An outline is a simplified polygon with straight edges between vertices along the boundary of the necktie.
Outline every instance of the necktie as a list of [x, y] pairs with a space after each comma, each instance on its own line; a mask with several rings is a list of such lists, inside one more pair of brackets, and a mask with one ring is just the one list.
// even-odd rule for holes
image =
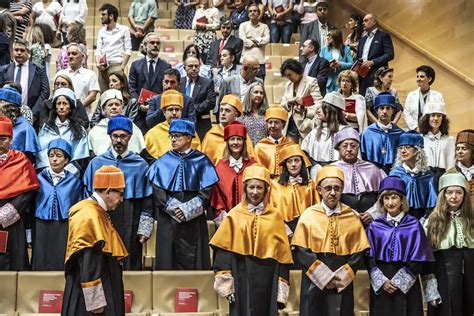
[[220, 59], [221, 53], [223, 49], [225, 44], [225, 40], [223, 39], [221, 39], [221, 40], [218, 51], [217, 61], [217, 65], [220, 65]]
[[17, 73], [15, 78], [15, 82], [21, 84], [22, 67], [23, 66], [22, 64], [18, 64], [18, 68]]
[[186, 95], [190, 97], [191, 95], [191, 81], [192, 83], [191, 79], [189, 79], [186, 87]]
[[277, 140], [275, 140], [275, 144], [278, 145], [279, 143], [279, 141]]
[[390, 223], [394, 225], [396, 228], [398, 226], [398, 222], [395, 220], [390, 220]]
[[117, 155], [117, 161], [119, 161], [123, 159], [124, 158], [120, 155]]
[[155, 61], [154, 60], [150, 60], [149, 63], [148, 73], [149, 75], [149, 79], [153, 79], [154, 77], [154, 65]]

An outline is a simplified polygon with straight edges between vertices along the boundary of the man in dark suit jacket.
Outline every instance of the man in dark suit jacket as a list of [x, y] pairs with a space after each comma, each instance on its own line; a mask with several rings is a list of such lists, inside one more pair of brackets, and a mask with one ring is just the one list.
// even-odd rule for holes
[[[147, 130], [162, 122], [166, 120], [163, 112], [161, 108], [161, 95], [158, 95], [151, 98], [149, 104], [148, 111], [146, 115], [146, 120]], [[164, 91], [172, 89], [173, 90], [179, 91], [180, 85], [180, 79], [181, 77], [179, 71], [173, 68], [165, 70], [164, 74], [163, 85], [163, 89]], [[195, 108], [193, 100], [189, 97], [183, 94], [184, 100], [184, 105], [182, 111], [182, 118], [195, 122], [196, 121]]]
[[185, 61], [184, 65], [187, 76], [183, 78], [180, 83], [180, 90], [182, 94], [192, 98], [194, 104], [196, 115], [196, 131], [201, 140], [202, 140], [207, 132], [211, 127], [211, 122], [210, 111], [214, 109], [216, 102], [216, 98], [213, 80], [199, 76], [200, 62], [196, 57], [188, 57]]
[[326, 95], [326, 86], [328, 79], [328, 74], [332, 71], [330, 67], [329, 63], [325, 58], [319, 57], [319, 43], [314, 39], [307, 39], [303, 44], [301, 48], [301, 54], [305, 61], [303, 65], [304, 67], [304, 74], [317, 79], [318, 85], [322, 96]]
[[227, 48], [231, 48], [235, 51], [237, 63], [240, 63], [241, 56], [243, 47], [243, 43], [242, 39], [236, 37], [231, 34], [232, 28], [231, 21], [228, 17], [224, 16], [220, 18], [221, 25], [220, 29], [222, 34], [222, 38], [216, 40], [211, 43], [209, 51], [207, 57], [206, 64], [213, 68], [217, 67], [220, 63], [220, 59], [221, 51]]
[[4, 82], [11, 81], [19, 83], [22, 88], [22, 104], [27, 105], [36, 117], [44, 101], [48, 99], [50, 95], [50, 87], [45, 68], [43, 67], [29, 62], [29, 45], [27, 41], [23, 40], [15, 40], [13, 47], [13, 55], [14, 61], [7, 65], [2, 66], [0, 69], [0, 86], [2, 86]]
[[390, 35], [377, 29], [377, 19], [371, 14], [367, 14], [363, 20], [363, 27], [367, 34], [359, 41], [357, 56], [357, 59], [362, 61], [363, 63], [362, 67], [370, 69], [368, 75], [364, 78], [360, 78], [359, 85], [359, 93], [365, 96], [365, 92], [368, 87], [373, 86], [374, 79], [376, 70], [383, 66], [388, 66], [389, 61], [394, 60], [394, 50], [392, 41]]
[[326, 35], [332, 27], [328, 22], [328, 3], [324, 1], [319, 1], [316, 6], [316, 12], [318, 19], [312, 22], [305, 24], [301, 25], [300, 37], [300, 41], [301, 45], [308, 39], [315, 39], [318, 43], [321, 48], [327, 45]]
[[[171, 68], [171, 65], [164, 60], [158, 57], [161, 42], [159, 36], [155, 33], [149, 33], [144, 39], [144, 43], [147, 53], [146, 57], [135, 61], [131, 65], [129, 76], [129, 84], [130, 92], [133, 98], [138, 99], [139, 96], [142, 89], [146, 89], [158, 94], [163, 93], [163, 88], [162, 84], [163, 80], [163, 75], [165, 70]], [[145, 120], [146, 114], [148, 109], [146, 104], [139, 104], [139, 111], [135, 120], [136, 125], [143, 131], [148, 129]]]

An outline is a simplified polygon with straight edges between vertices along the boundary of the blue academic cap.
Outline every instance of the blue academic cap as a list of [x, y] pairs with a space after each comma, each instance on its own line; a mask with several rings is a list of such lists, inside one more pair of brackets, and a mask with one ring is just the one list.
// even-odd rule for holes
[[173, 119], [170, 124], [169, 133], [178, 133], [190, 135], [190, 136], [195, 137], [195, 125], [193, 122], [183, 119]]

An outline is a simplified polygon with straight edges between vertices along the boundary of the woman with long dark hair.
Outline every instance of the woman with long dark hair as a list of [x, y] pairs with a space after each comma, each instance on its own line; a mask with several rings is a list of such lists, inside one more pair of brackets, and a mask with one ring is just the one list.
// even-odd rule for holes
[[352, 13], [350, 16], [348, 21], [346, 25], [351, 31], [351, 32], [347, 37], [345, 43], [345, 45], [349, 47], [353, 58], [356, 58], [357, 55], [358, 45], [359, 42], [362, 37], [364, 31], [363, 30], [363, 17], [356, 13]]

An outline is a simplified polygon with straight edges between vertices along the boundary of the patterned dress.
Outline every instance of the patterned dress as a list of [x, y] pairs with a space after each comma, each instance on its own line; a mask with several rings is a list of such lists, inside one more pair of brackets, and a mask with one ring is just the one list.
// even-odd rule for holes
[[[192, 23], [195, 12], [196, 11], [195, 6], [192, 6], [188, 7], [178, 7], [176, 11], [175, 22], [175, 28], [178, 29], [191, 29], [192, 27]], [[184, 4], [189, 3], [192, 1], [190, 0], [181, 0], [180, 2]]]
[[264, 116], [260, 114], [257, 118], [252, 114], [244, 114], [236, 119], [238, 121], [245, 125], [248, 134], [254, 146], [264, 138], [268, 136], [267, 127]]

